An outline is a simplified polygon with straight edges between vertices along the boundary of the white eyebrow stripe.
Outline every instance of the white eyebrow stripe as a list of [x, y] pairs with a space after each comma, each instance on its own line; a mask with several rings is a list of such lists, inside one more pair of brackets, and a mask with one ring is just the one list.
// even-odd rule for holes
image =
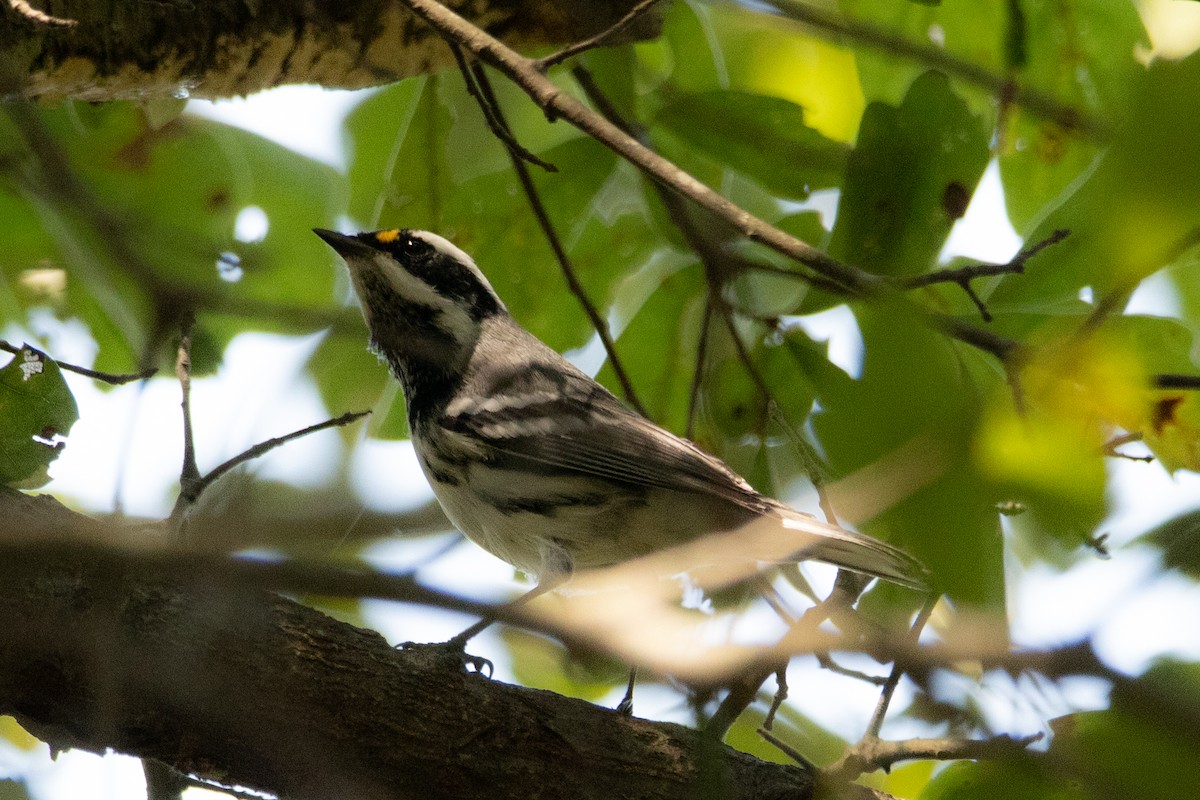
[[439, 252], [450, 257], [470, 269], [477, 279], [494, 296], [501, 310], [507, 310], [503, 302], [498, 296], [487, 278], [470, 255], [443, 237], [430, 231], [418, 230], [411, 230], [410, 235], [426, 242]]

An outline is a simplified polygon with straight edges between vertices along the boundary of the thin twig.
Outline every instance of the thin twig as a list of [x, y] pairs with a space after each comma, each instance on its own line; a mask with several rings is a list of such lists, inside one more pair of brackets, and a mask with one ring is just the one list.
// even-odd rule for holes
[[462, 74], [469, 94], [476, 99], [489, 128], [507, 149], [510, 155], [533, 164], [553, 173], [559, 171], [555, 165], [545, 161], [521, 145], [516, 139], [502, 117], [499, 106], [493, 93], [489, 89], [485, 95], [479, 83], [479, 72], [474, 72], [463, 55], [461, 47], [450, 39], [446, 41]]
[[943, 269], [904, 279], [900, 284], [907, 289], [917, 288], [943, 282], [961, 283], [983, 277], [1007, 274], [1021, 274], [1029, 260], [1043, 250], [1064, 240], [1069, 236], [1070, 230], [1058, 229], [1040, 241], [1022, 250], [1005, 264], [977, 264], [951, 269]]
[[879, 292], [885, 282], [878, 276], [843, 263], [793, 236], [771, 225], [725, 198], [691, 175], [645, 146], [620, 128], [567, 93], [539, 72], [534, 61], [521, 55], [435, 0], [401, 0], [404, 4], [441, 34], [457, 42], [480, 59], [497, 68], [517, 84], [545, 111], [554, 118], [561, 118], [611, 149], [651, 177], [727, 220], [747, 238], [757, 241], [806, 265], [840, 286], [845, 294], [868, 297]]
[[348, 412], [336, 417], [281, 436], [262, 441], [217, 466], [194, 483], [194, 493], [192, 503], [214, 482], [234, 468], [248, 461], [261, 456], [274, 449], [294, 440], [325, 429], [347, 425], [370, 414], [372, 411]]
[[939, 70], [982, 88], [1010, 104], [1017, 104], [1034, 116], [1052, 121], [1067, 130], [1078, 131], [1096, 140], [1111, 136], [1111, 127], [1107, 122], [1034, 89], [1020, 86], [1011, 78], [994, 74], [978, 65], [960, 58], [943, 49], [912, 41], [860, 20], [854, 20], [828, 10], [794, 0], [764, 0], [783, 15], [838, 38], [842, 37]]
[[985, 322], [991, 322], [993, 318], [985, 303], [975, 292], [970, 282], [978, 278], [1008, 274], [1023, 274], [1027, 261], [1047, 247], [1059, 243], [1069, 235], [1069, 230], [1059, 229], [1035, 244], [1023, 249], [1006, 264], [978, 264], [952, 269], [943, 269], [901, 280], [898, 285], [905, 289], [911, 289], [925, 287], [938, 283], [951, 282], [958, 284], [975, 306]]
[[55, 17], [33, 7], [25, 0], [9, 0], [9, 7], [24, 18], [36, 23], [57, 27], [73, 27], [79, 24], [77, 20]]
[[1133, 456], [1117, 449], [1126, 444], [1142, 441], [1143, 435], [1139, 432], [1130, 432], [1115, 437], [1104, 444], [1101, 453], [1106, 456], [1147, 463], [1152, 463], [1156, 458], [1152, 455]]
[[783, 412], [778, 402], [772, 398], [768, 408], [770, 417], [782, 428], [795, 449], [800, 454], [804, 469], [818, 495], [818, 504], [828, 523], [835, 526], [839, 525], [838, 518], [834, 509], [825, 484], [824, 467], [813, 447], [794, 427]]
[[[879, 699], [870, 721], [863, 739], [878, 739], [879, 733], [903, 671], [900, 664], [895, 663], [881, 690]], [[934, 594], [929, 597], [916, 617], [910, 631], [909, 635], [912, 641], [916, 642], [929, 619], [938, 600], [938, 595]]]
[[817, 772], [817, 767], [797, 750], [781, 740], [764, 727], [760, 727], [757, 731], [760, 736], [766, 741], [771, 744], [791, 758], [803, 767], [813, 773]]
[[865, 773], [889, 768], [896, 763], [906, 760], [957, 760], [966, 759], [985, 760], [1014, 756], [1026, 752], [1028, 746], [1044, 738], [1041, 732], [1029, 736], [1017, 737], [1003, 735], [980, 740], [945, 738], [911, 739], [900, 741], [888, 741], [876, 739], [865, 741], [853, 748], [837, 762], [821, 772], [821, 782], [833, 786], [850, 781]]
[[785, 665], [775, 673], [777, 688], [766, 716], [762, 724], [762, 728], [769, 731], [772, 727], [776, 716], [783, 703], [785, 702], [789, 695], [789, 689], [787, 679], [787, 670]]
[[1172, 374], [1159, 374], [1152, 377], [1153, 388], [1169, 390], [1175, 389], [1182, 390], [1200, 390], [1200, 376], [1196, 375]]
[[552, 67], [584, 52], [604, 45], [631, 24], [660, 0], [642, 0], [609, 28], [593, 36], [568, 46], [557, 52], [550, 55], [534, 61], [535, 68], [544, 73]]
[[[157, 368], [149, 368], [138, 373], [124, 374], [107, 373], [76, 365], [56, 359], [51, 360], [61, 369], [85, 376], [112, 385], [121, 385], [140, 380], [145, 380], [157, 373]], [[7, 341], [0, 339], [0, 350], [14, 354], [21, 352], [22, 347], [14, 345]]]
[[183, 459], [180, 478], [180, 500], [189, 505], [199, 496], [196, 487], [201, 479], [196, 458], [192, 419], [190, 409], [191, 377], [191, 319], [186, 319], [181, 325], [181, 336], [177, 354], [175, 371], [180, 384], [183, 431]]
[[507, 134], [499, 139], [506, 145], [514, 168], [531, 207], [559, 264], [570, 290], [579, 301], [601, 341], [626, 400], [643, 416], [647, 414], [618, 355], [607, 324], [588, 295], [556, 231], [523, 159], [510, 143], [512, 139], [511, 131], [482, 66], [476, 62], [474, 70], [468, 70], [464, 61], [464, 75], [476, 84], [478, 91], [477, 98], [486, 116], [493, 115], [498, 128]]
[[839, 663], [827, 654], [817, 654], [817, 659], [820, 666], [830, 672], [864, 682], [873, 685], [883, 687], [889, 678], [868, 673], [847, 667]]
[[696, 365], [691, 382], [685, 431], [685, 437], [689, 439], [693, 438], [696, 413], [698, 409], [698, 402], [704, 376], [704, 366], [706, 361], [710, 326], [714, 300], [711, 286], [709, 286], [705, 298], [705, 306], [701, 326], [695, 361]]

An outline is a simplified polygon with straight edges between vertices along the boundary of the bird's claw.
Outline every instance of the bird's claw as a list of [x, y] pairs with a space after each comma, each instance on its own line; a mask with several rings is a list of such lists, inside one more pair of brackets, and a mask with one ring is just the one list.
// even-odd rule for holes
[[466, 653], [464, 648], [465, 642], [460, 641], [456, 638], [439, 643], [404, 642], [395, 645], [395, 649], [407, 651], [422, 651], [430, 654], [447, 667], [453, 666], [465, 672], [479, 674], [490, 679], [494, 673], [494, 664], [487, 658]]

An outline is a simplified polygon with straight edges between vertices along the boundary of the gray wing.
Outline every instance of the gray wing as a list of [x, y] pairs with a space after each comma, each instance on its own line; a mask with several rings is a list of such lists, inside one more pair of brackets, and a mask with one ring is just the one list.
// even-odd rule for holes
[[582, 373], [564, 370], [565, 362], [523, 367], [520, 373], [493, 376], [483, 391], [464, 392], [459, 400], [452, 402], [439, 422], [445, 428], [477, 440], [530, 471], [568, 471], [617, 482], [715, 496], [760, 514], [774, 505], [719, 460], [627, 409], [609, 392]]

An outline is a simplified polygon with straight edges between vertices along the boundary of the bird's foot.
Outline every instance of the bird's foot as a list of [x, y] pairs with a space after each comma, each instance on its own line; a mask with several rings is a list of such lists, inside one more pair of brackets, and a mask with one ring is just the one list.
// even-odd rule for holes
[[494, 665], [489, 659], [469, 654], [465, 651], [466, 640], [457, 636], [445, 642], [433, 643], [405, 642], [396, 645], [395, 649], [424, 654], [440, 666], [447, 669], [459, 669], [468, 673], [474, 672], [490, 679], [494, 672]]

